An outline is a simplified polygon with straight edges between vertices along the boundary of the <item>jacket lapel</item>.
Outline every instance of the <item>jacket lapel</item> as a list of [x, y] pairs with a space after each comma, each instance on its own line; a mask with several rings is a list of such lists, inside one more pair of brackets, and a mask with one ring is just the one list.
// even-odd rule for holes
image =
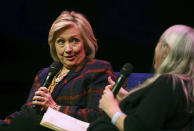
[[62, 88], [64, 88], [66, 84], [76, 77], [80, 75], [81, 71], [82, 71], [86, 64], [90, 59], [87, 59], [86, 57], [86, 59], [82, 65], [81, 67], [78, 67], [71, 70], [67, 75], [67, 76], [64, 77], [62, 81], [59, 82], [55, 87], [51, 95], [53, 99], [57, 99], [56, 98], [60, 92]]

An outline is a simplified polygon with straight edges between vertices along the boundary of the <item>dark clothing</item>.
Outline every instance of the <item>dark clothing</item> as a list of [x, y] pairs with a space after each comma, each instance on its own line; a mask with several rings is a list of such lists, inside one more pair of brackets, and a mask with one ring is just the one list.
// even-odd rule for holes
[[[94, 59], [87, 59], [82, 67], [72, 69], [68, 74], [68, 75], [63, 78], [63, 80], [58, 83], [55, 87], [51, 95], [53, 99], [57, 104], [61, 106], [60, 111], [76, 118], [87, 122], [91, 122], [95, 120], [99, 115], [101, 111], [99, 110], [98, 105], [105, 86], [108, 84], [107, 77], [111, 76], [115, 79], [116, 76], [114, 74], [111, 67], [110, 63], [109, 63], [105, 61]], [[36, 75], [34, 83], [29, 95], [27, 102], [23, 106], [19, 112], [15, 112], [15, 113], [7, 117], [5, 121], [0, 121], [0, 125], [5, 124], [3, 125], [8, 125], [12, 120], [19, 124], [18, 119], [22, 121], [21, 117], [22, 115], [23, 120], [31, 119], [30, 121], [37, 121], [35, 120], [30, 118], [34, 118], [32, 117], [38, 118], [37, 122], [33, 122], [38, 126], [42, 117], [41, 115], [34, 116], [33, 114], [34, 110], [32, 108], [32, 99], [36, 90], [42, 85], [48, 72], [48, 68], [44, 68]], [[27, 114], [29, 114], [30, 116], [29, 118]], [[26, 113], [23, 112], [28, 112], [26, 115]]]
[[[187, 126], [191, 122], [192, 118], [192, 113], [188, 113], [191, 111], [193, 112], [193, 108], [188, 108], [187, 102], [185, 94], [185, 91], [189, 92], [187, 87], [183, 87], [180, 79], [178, 77], [176, 80], [175, 85], [173, 85], [174, 79], [173, 81], [172, 75], [162, 75], [153, 83], [144, 88], [140, 89], [140, 90], [133, 93], [125, 98], [120, 104], [121, 109], [127, 116], [124, 121], [124, 130], [127, 131], [179, 131]], [[111, 122], [110, 118], [104, 114], [91, 124], [88, 131], [117, 131], [118, 129]], [[189, 84], [190, 81], [184, 80], [185, 83]]]

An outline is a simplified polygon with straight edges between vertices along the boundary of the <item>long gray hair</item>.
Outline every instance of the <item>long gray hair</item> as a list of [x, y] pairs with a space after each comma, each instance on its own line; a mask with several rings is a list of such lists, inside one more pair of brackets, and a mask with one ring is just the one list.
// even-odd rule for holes
[[[173, 80], [174, 86], [175, 88], [176, 80], [180, 80], [184, 88], [184, 92], [186, 96], [187, 100], [187, 102], [192, 101], [193, 104], [194, 102], [194, 74], [194, 31], [192, 28], [185, 25], [174, 25], [167, 29], [162, 35], [159, 40], [158, 45], [160, 42], [161, 46], [161, 49], [159, 53], [161, 57], [165, 51], [167, 46], [171, 47], [167, 55], [164, 59], [161, 59], [159, 67], [155, 71], [155, 75], [151, 78], [146, 81], [141, 85], [136, 88], [129, 93], [130, 94], [138, 90], [148, 86], [150, 84], [154, 82], [160, 75], [165, 74], [173, 74]], [[184, 80], [189, 80], [189, 82], [185, 84]]]
[[194, 30], [190, 27], [183, 25], [174, 25], [166, 30], [161, 37], [160, 40], [162, 47], [162, 48], [166, 48], [167, 43], [170, 47], [169, 53], [168, 54], [164, 60], [162, 62], [156, 73], [162, 74], [166, 73], [175, 74], [180, 74], [189, 76], [192, 78], [194, 78]]

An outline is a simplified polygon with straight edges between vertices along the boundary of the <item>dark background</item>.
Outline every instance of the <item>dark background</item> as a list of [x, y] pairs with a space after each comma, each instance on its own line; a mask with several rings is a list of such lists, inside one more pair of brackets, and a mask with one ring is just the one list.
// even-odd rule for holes
[[49, 29], [52, 23], [63, 10], [74, 10], [83, 13], [91, 23], [99, 45], [99, 50], [96, 55], [96, 58], [106, 60], [111, 62], [114, 71], [119, 71], [122, 66], [127, 62], [133, 63], [134, 68], [133, 72], [138, 73], [152, 73], [152, 60], [155, 46], [162, 32], [170, 26], [177, 24], [185, 24], [194, 28], [194, 16], [193, 18], [194, 9], [191, 2], [186, 0], [182, 1], [174, 1], [170, 0], [166, 1], [150, 0], [94, 0], [87, 1], [75, 0], [12, 0], [0, 1], [0, 15], [1, 13], [0, 27], [1, 49], [0, 54], [1, 58], [0, 71], [0, 100], [1, 104], [0, 113], [0, 118], [2, 119], [7, 115], [19, 109], [21, 105], [25, 102], [32, 84], [35, 75], [41, 68], [49, 66], [52, 61], [49, 52], [47, 40]]

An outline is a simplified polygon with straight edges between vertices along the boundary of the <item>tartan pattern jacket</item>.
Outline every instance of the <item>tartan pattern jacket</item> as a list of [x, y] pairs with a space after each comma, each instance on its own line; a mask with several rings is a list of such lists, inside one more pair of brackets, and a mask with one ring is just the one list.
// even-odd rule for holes
[[[74, 69], [69, 72], [68, 75], [63, 78], [55, 87], [51, 95], [53, 99], [57, 104], [61, 106], [60, 111], [73, 117], [87, 122], [91, 122], [95, 120], [102, 112], [98, 107], [101, 96], [105, 87], [108, 83], [107, 77], [111, 75], [114, 81], [116, 79], [116, 75], [113, 73], [111, 65], [109, 62], [103, 60], [91, 59], [87, 59], [82, 67], [78, 69]], [[18, 115], [22, 113], [25, 109], [26, 108], [33, 110], [32, 107], [32, 99], [34, 96], [35, 91], [40, 87], [44, 81], [46, 77], [48, 72], [48, 68], [42, 68], [37, 74], [34, 80], [34, 82], [29, 94], [29, 96], [25, 104], [24, 104], [19, 112], [16, 112], [7, 117], [6, 119], [0, 122], [0, 125], [4, 124], [7, 125]]]

